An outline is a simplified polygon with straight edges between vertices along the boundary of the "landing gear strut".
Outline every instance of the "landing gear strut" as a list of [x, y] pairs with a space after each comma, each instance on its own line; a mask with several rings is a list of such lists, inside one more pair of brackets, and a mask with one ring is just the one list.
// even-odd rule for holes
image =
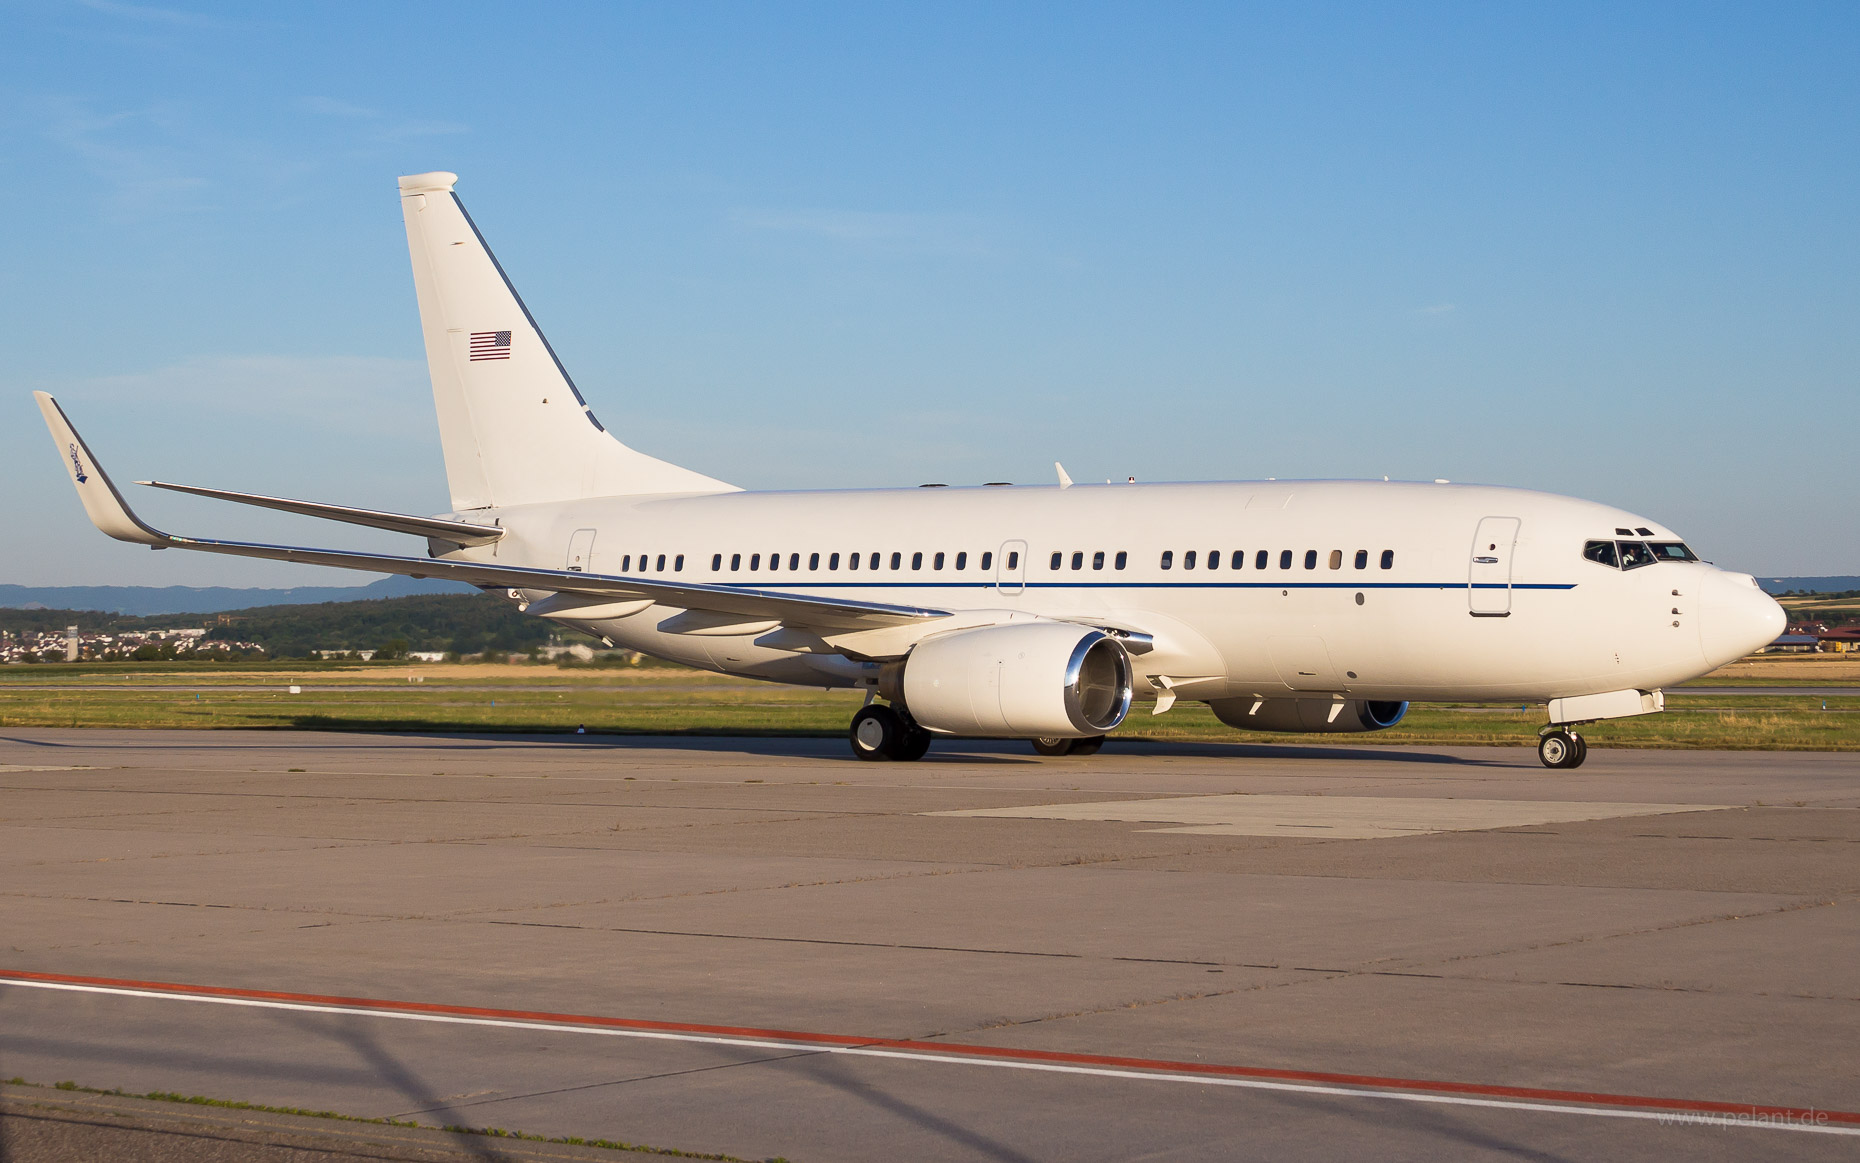
[[931, 739], [930, 733], [891, 706], [873, 704], [862, 708], [853, 718], [849, 730], [849, 741], [856, 758], [868, 761], [916, 761], [927, 753]]
[[1538, 747], [1540, 760], [1546, 767], [1556, 769], [1572, 769], [1580, 766], [1586, 758], [1587, 746], [1581, 736], [1558, 726], [1541, 734]]
[[1037, 737], [1030, 741], [1035, 752], [1043, 756], [1056, 757], [1071, 755], [1084, 756], [1097, 753], [1105, 741], [1104, 735], [1084, 738], [1046, 737]]

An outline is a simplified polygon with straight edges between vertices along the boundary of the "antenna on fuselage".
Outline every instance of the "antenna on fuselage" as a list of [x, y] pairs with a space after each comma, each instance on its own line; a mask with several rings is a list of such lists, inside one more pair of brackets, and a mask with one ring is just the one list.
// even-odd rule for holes
[[1054, 466], [1057, 473], [1059, 488], [1066, 489], [1072, 487], [1073, 481], [1060, 462], [1055, 461]]

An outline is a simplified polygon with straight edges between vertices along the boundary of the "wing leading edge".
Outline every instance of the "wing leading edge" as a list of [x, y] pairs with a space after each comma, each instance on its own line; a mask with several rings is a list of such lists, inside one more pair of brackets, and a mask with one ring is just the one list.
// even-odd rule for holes
[[852, 630], [904, 625], [950, 616], [943, 610], [824, 598], [785, 592], [688, 583], [673, 584], [651, 579], [454, 560], [405, 557], [323, 549], [201, 539], [172, 535], [149, 525], [134, 514], [53, 397], [43, 392], [33, 393], [86, 512], [99, 530], [116, 539], [160, 549], [175, 548], [407, 576], [444, 578], [484, 588], [530, 589], [611, 598], [644, 598], [671, 607], [781, 620], [791, 626], [829, 630]]

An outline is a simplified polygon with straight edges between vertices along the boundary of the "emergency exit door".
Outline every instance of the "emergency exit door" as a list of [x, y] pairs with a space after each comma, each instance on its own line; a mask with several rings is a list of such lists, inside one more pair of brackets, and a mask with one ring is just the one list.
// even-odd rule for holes
[[1006, 595], [1018, 595], [1024, 590], [1026, 567], [1026, 542], [1019, 540], [1011, 540], [1002, 544], [998, 552], [996, 561], [997, 587], [999, 593]]
[[1476, 617], [1506, 617], [1511, 611], [1512, 572], [1513, 555], [1521, 520], [1513, 517], [1485, 517], [1478, 525], [1470, 556], [1468, 592], [1470, 612]]
[[581, 572], [591, 572], [591, 556], [596, 530], [592, 529], [579, 529], [572, 534], [565, 568], [570, 571]]

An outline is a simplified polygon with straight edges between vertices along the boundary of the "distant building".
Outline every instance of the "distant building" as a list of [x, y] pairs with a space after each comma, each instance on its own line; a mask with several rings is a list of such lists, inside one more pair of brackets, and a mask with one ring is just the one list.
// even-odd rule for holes
[[1786, 634], [1780, 636], [1759, 653], [1815, 653], [1819, 648], [1819, 641], [1815, 636], [1804, 634]]
[[1820, 651], [1830, 653], [1841, 653], [1860, 652], [1860, 629], [1849, 627], [1843, 627], [1837, 629], [1824, 631], [1816, 635]]

